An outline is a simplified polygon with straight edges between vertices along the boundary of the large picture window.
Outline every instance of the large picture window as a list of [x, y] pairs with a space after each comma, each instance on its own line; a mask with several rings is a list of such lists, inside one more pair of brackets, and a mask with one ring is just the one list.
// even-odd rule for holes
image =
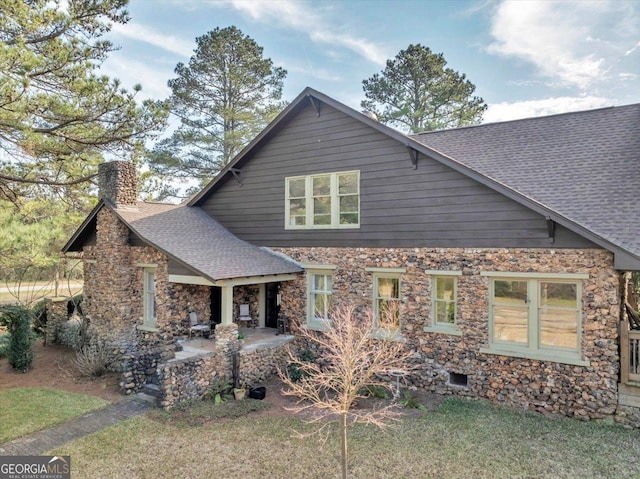
[[360, 217], [359, 206], [359, 172], [355, 171], [293, 177], [286, 178], [285, 229], [336, 228], [359, 228]]
[[558, 278], [541, 278], [496, 277], [491, 279], [490, 296], [490, 345], [491, 349], [525, 353], [525, 357], [556, 360], [570, 359], [581, 360], [581, 285], [580, 281]]

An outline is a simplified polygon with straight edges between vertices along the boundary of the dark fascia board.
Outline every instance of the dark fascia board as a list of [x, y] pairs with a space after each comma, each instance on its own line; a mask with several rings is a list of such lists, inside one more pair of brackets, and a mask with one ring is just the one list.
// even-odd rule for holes
[[96, 205], [89, 214], [83, 222], [68, 241], [63, 247], [61, 251], [65, 253], [69, 252], [74, 245], [77, 240], [84, 234], [86, 229], [96, 217], [99, 211], [105, 204], [104, 200], [100, 199]]
[[187, 206], [195, 206], [228, 174], [231, 169], [261, 143], [282, 123], [287, 119], [302, 102], [309, 98], [314, 98], [392, 138], [404, 145], [417, 151], [467, 176], [501, 194], [546, 217], [602, 247], [614, 253], [621, 253], [625, 259], [623, 264], [630, 266], [635, 259], [635, 269], [640, 269], [640, 257], [616, 245], [531, 198], [516, 191], [506, 185], [486, 176], [446, 155], [423, 144], [394, 129], [383, 124], [353, 109], [326, 95], [307, 86], [251, 143], [250, 143], [201, 191], [188, 202]]

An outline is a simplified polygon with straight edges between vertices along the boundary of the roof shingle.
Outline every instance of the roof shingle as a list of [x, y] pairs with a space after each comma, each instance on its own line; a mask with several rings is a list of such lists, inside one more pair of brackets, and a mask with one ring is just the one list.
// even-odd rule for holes
[[416, 141], [514, 190], [625, 250], [640, 257], [640, 196], [637, 189], [640, 184], [640, 104], [593, 110], [425, 133], [411, 136]]
[[246, 242], [236, 237], [198, 207], [152, 203], [139, 203], [135, 208], [121, 207], [114, 210], [128, 225], [140, 237], [213, 280], [280, 274], [295, 273], [303, 271], [301, 267], [294, 262]]

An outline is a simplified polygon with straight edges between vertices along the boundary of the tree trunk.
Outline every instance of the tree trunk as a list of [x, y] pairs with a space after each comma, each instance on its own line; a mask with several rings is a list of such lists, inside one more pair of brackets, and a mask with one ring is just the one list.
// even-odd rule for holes
[[348, 450], [347, 443], [347, 413], [343, 412], [341, 415], [341, 434], [342, 456], [342, 479], [347, 479]]

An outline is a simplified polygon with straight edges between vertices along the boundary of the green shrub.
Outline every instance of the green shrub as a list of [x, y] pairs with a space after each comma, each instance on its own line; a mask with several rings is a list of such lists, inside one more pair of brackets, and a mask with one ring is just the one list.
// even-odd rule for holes
[[360, 393], [365, 396], [369, 397], [373, 397], [381, 399], [389, 399], [390, 397], [388, 388], [384, 386], [380, 385], [368, 385], [361, 390]]
[[0, 334], [0, 359], [4, 358], [8, 356], [10, 342], [10, 338], [8, 333], [6, 334]]
[[59, 325], [56, 336], [56, 342], [75, 351], [81, 350], [84, 344], [84, 329], [82, 320], [76, 317], [65, 322]]
[[33, 349], [34, 335], [31, 330], [32, 314], [31, 310], [23, 306], [13, 305], [8, 305], [0, 308], [0, 324], [4, 325], [8, 328], [10, 335], [10, 339], [8, 355], [9, 363], [13, 368], [27, 373], [33, 361], [34, 354]]
[[[294, 382], [299, 382], [302, 378], [307, 376], [306, 372], [302, 370], [298, 364], [294, 362], [292, 362], [287, 365], [287, 371], [288, 377]], [[307, 362], [311, 363], [314, 362], [315, 358], [312, 352], [308, 349], [303, 349], [298, 355], [299, 360], [302, 362]]]

